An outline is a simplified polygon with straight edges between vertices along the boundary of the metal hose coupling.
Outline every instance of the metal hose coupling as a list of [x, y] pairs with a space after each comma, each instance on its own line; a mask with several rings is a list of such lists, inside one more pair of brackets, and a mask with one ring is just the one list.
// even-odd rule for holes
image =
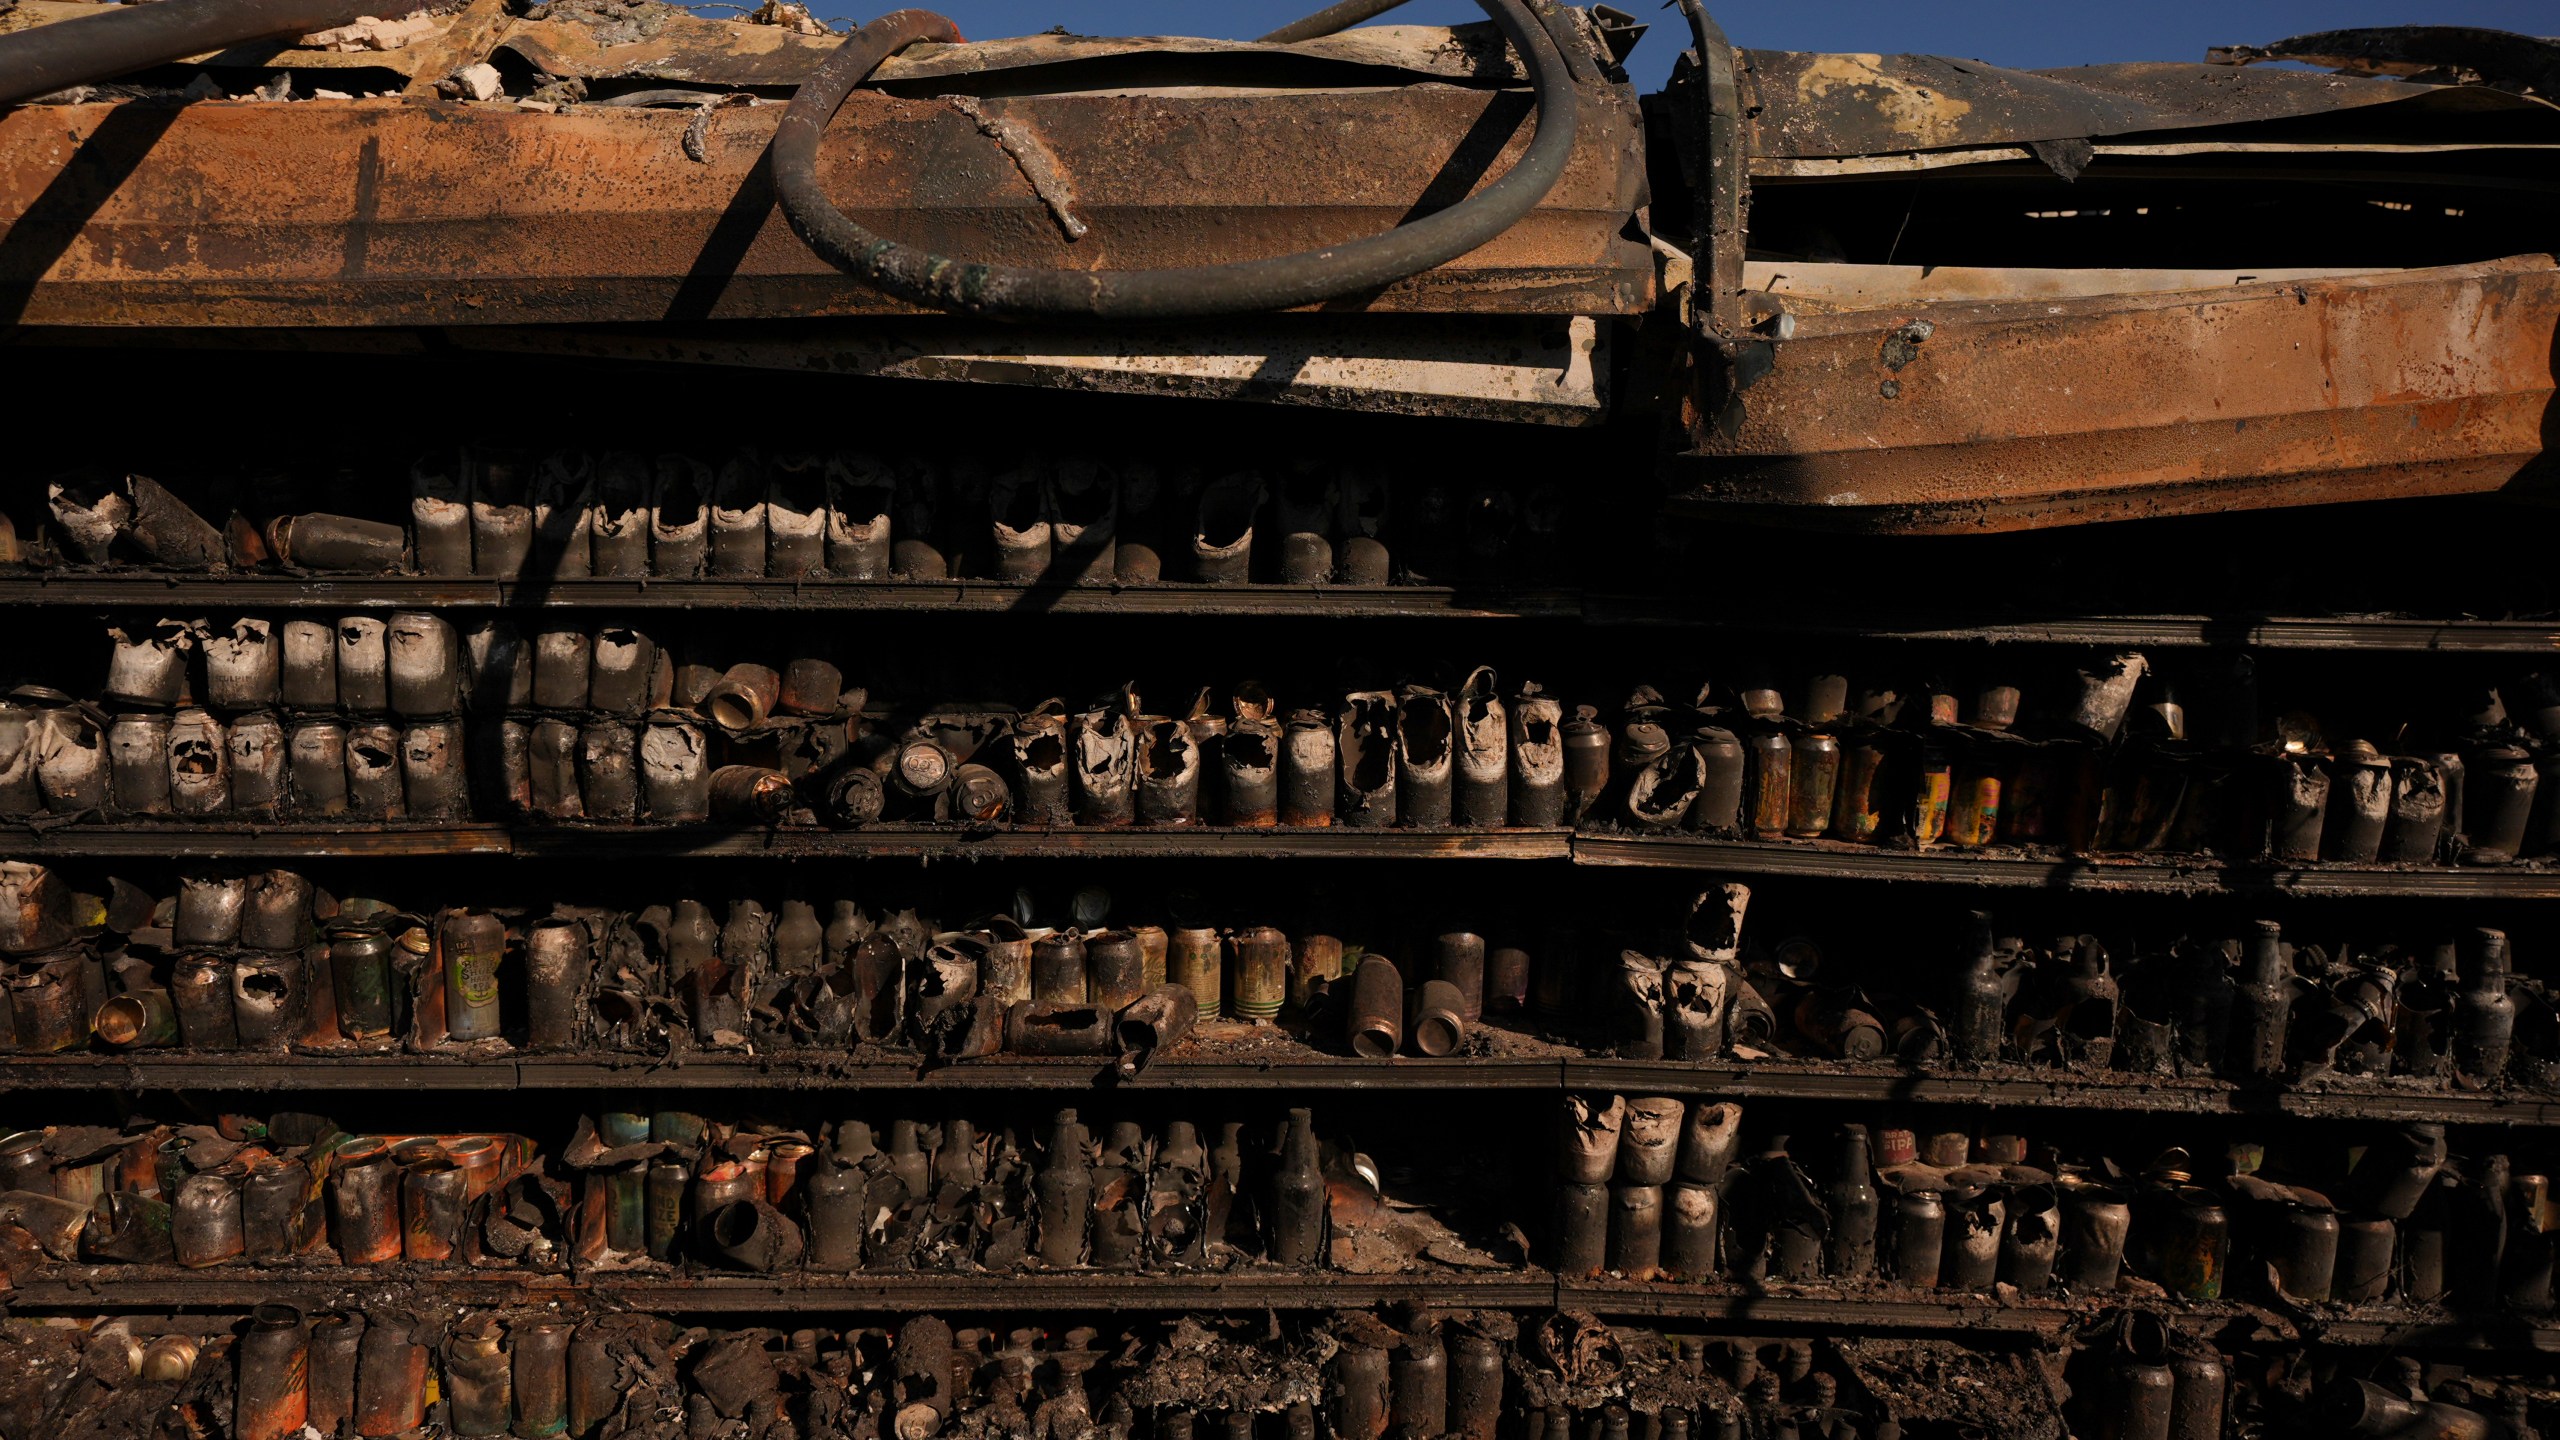
[[820, 137], [849, 95], [889, 58], [916, 42], [961, 43], [961, 34], [948, 19], [924, 10], [898, 10], [856, 30], [800, 87], [775, 132], [768, 155], [781, 208], [794, 231], [821, 259], [904, 300], [956, 313], [1010, 319], [1184, 320], [1264, 312], [1310, 305], [1387, 285], [1464, 256], [1502, 234], [1539, 204], [1562, 176], [1576, 142], [1577, 112], [1573, 75], [1564, 55], [1526, 0], [1477, 0], [1532, 73], [1536, 127], [1530, 146], [1508, 172], [1467, 199], [1382, 234], [1287, 256], [1206, 266], [1139, 271], [1079, 271], [992, 265], [953, 259], [876, 235], [851, 221], [821, 189], [816, 171]]

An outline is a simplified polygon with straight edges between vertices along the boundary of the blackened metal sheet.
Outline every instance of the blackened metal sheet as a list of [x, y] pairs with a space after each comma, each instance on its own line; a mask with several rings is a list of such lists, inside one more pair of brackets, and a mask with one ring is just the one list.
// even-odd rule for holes
[[[2437, 127], [2461, 118], [2511, 140], [2560, 137], [2560, 109], [2526, 97], [2478, 87], [2432, 87], [2363, 78], [2210, 64], [2136, 63], [2029, 72], [1932, 55], [1825, 54], [1752, 50], [1743, 52], [1757, 104], [1748, 121], [1747, 152], [1754, 157], [1813, 158], [1991, 146], [2260, 124], [2359, 111], [2387, 111], [2390, 122]], [[2384, 115], [2358, 115], [2360, 131]]]
[[2246, 64], [2261, 61], [2291, 61], [2355, 73], [2404, 77], [2453, 78], [2505, 88], [2525, 88], [2547, 100], [2560, 96], [2560, 40], [2471, 26], [2410, 25], [2315, 32], [2260, 46], [2240, 45], [2215, 49], [2208, 57], [2220, 63]]

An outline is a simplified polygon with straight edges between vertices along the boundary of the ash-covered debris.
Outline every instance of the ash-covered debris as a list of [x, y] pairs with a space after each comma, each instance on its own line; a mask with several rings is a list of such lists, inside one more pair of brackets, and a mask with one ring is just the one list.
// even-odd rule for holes
[[691, 18], [690, 10], [658, 0], [551, 0], [528, 9], [524, 18], [535, 21], [563, 21], [590, 27], [598, 44], [607, 46], [631, 44], [652, 38], [665, 29], [670, 21]]
[[1268, 1320], [1188, 1317], [1175, 1321], [1161, 1338], [1142, 1347], [1135, 1358], [1126, 1362], [1126, 1376], [1120, 1394], [1140, 1410], [1173, 1407], [1276, 1412], [1294, 1404], [1320, 1404], [1323, 1392], [1321, 1365], [1328, 1350], [1314, 1336], [1286, 1337]]
[[1851, 1378], [1875, 1400], [1879, 1419], [1897, 1422], [1909, 1430], [1922, 1425], [1970, 1426], [2014, 1440], [2059, 1440], [2064, 1422], [2051, 1383], [2042, 1368], [2024, 1354], [1991, 1350], [1947, 1340], [1885, 1340], [1848, 1338], [1833, 1343]]

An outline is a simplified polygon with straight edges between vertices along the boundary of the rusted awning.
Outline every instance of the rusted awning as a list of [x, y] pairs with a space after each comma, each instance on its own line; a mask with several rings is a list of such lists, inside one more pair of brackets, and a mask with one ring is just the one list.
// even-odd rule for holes
[[[639, 104], [521, 102], [405, 97], [33, 105], [0, 114], [0, 322], [58, 325], [401, 326], [797, 318], [914, 312], [819, 260], [782, 223], [760, 161], [783, 107], [770, 101], [699, 108], [719, 91], [650, 91], [683, 70], [695, 84], [788, 86], [841, 37], [793, 35], [773, 27], [675, 19], [654, 35], [626, 37], [546, 21], [505, 29], [501, 60], [585, 76]], [[821, 179], [858, 223], [897, 239], [991, 263], [1097, 270], [1192, 265], [1287, 254], [1381, 232], [1469, 195], [1514, 164], [1530, 138], [1531, 104], [1499, 39], [1442, 29], [1278, 47], [1046, 38], [922, 51], [894, 72], [902, 94], [859, 93], [827, 134]], [[1561, 182], [1523, 222], [1461, 260], [1330, 309], [1563, 316], [1637, 314], [1652, 303], [1654, 259], [1632, 223], [1646, 202], [1641, 123], [1627, 87], [1585, 84], [1574, 156]], [[416, 44], [370, 58], [408, 66]], [[1296, 83], [1267, 85], [1279, 65]]]

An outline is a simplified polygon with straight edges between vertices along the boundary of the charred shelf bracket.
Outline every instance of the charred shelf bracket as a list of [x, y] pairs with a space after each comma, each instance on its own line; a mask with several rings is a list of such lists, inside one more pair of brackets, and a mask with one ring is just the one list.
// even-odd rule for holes
[[1125, 1081], [1098, 1059], [993, 1059], [930, 1067], [817, 1052], [762, 1055], [694, 1054], [676, 1058], [598, 1055], [500, 1055], [487, 1058], [305, 1054], [16, 1056], [0, 1058], [0, 1093], [52, 1090], [255, 1092], [270, 1091], [766, 1091], [1197, 1091], [1608, 1092], [1869, 1105], [1943, 1105], [1998, 1110], [2221, 1114], [2526, 1127], [2560, 1126], [2560, 1095], [2423, 1089], [2389, 1083], [2239, 1086], [2221, 1080], [2131, 1076], [2091, 1078], [2011, 1066], [1977, 1073], [1790, 1063], [1624, 1061], [1573, 1057], [1356, 1060], [1312, 1054], [1252, 1062], [1168, 1059]]
[[1705, 870], [1736, 876], [1817, 877], [2102, 893], [2210, 894], [2215, 893], [2521, 899], [2560, 898], [2560, 869], [2525, 865], [2471, 868], [2429, 867], [2400, 868], [2220, 861], [2202, 856], [2041, 858], [2008, 852], [1908, 851], [1824, 841], [1762, 842], [1692, 837], [1582, 834], [1572, 840], [1576, 863], [1584, 865]]

